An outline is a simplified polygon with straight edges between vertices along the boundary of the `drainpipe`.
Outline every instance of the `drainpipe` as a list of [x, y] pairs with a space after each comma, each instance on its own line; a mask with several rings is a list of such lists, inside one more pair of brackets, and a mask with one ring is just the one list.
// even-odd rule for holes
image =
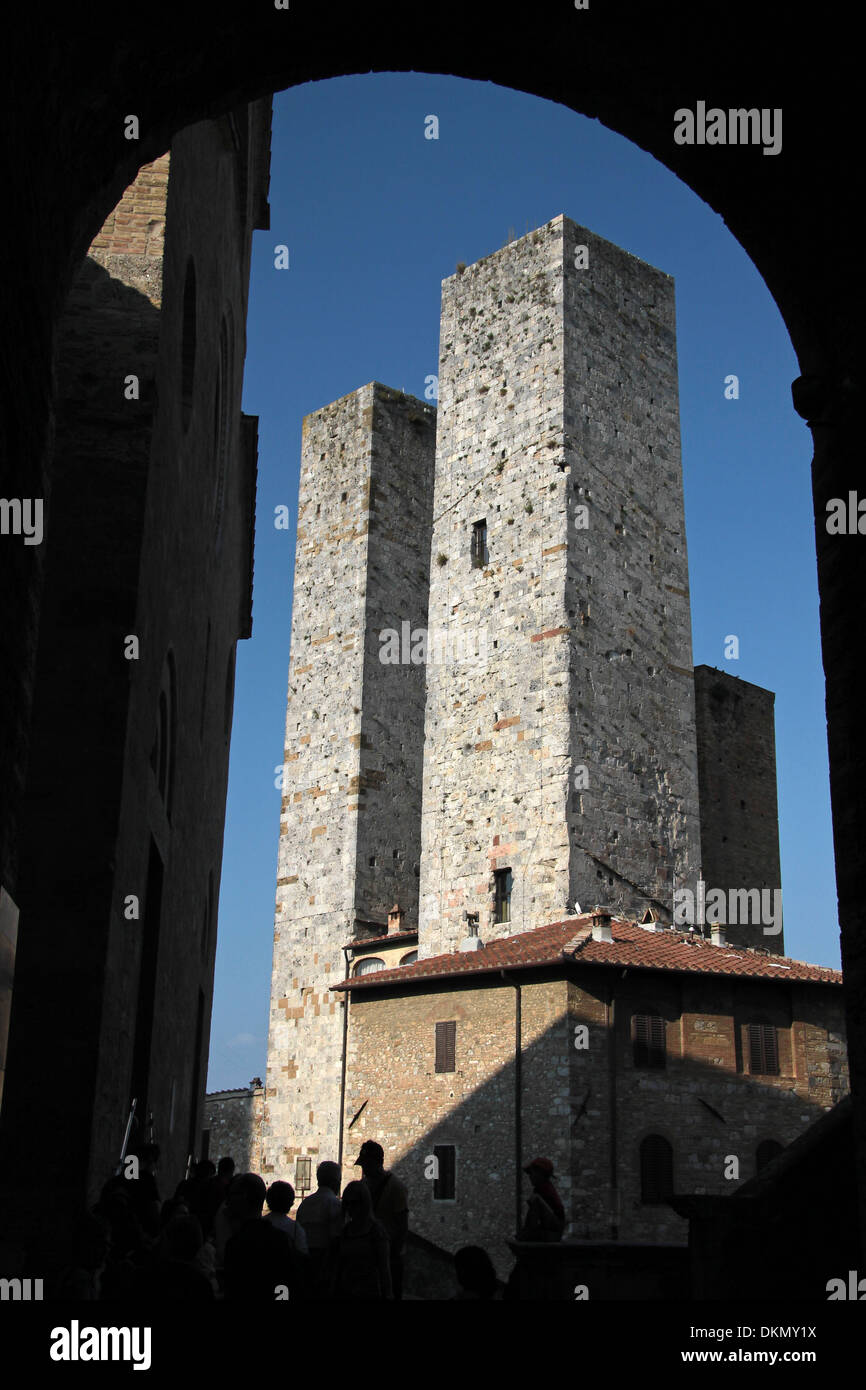
[[507, 983], [512, 984], [515, 989], [515, 1055], [514, 1059], [515, 1077], [515, 1217], [516, 1221], [515, 1236], [521, 1228], [522, 1204], [522, 1151], [523, 1147], [522, 1130], [522, 999], [520, 983], [509, 976], [504, 970], [499, 970], [500, 976]]
[[[348, 1018], [350, 997], [350, 990], [344, 990], [342, 1041], [341, 1072], [339, 1127], [338, 1162], [340, 1169], [342, 1186], [342, 1176], [344, 1141], [345, 1092], [346, 1088], [347, 1053]], [[342, 946], [345, 964], [345, 978], [349, 978], [350, 973], [349, 958], [348, 954], [350, 947]]]

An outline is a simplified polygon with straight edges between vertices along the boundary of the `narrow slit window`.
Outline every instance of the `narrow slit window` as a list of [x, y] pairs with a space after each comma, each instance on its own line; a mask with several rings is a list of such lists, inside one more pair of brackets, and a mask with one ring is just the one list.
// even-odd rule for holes
[[486, 518], [473, 523], [471, 543], [471, 562], [473, 568], [482, 568], [488, 563], [487, 538], [487, 529]]
[[511, 919], [511, 898], [513, 883], [513, 876], [510, 867], [494, 871], [494, 923], [509, 923]]

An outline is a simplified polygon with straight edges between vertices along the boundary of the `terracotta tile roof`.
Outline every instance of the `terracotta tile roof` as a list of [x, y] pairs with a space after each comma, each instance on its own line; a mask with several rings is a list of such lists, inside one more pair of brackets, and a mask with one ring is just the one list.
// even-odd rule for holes
[[766, 979], [776, 979], [842, 985], [841, 971], [737, 946], [715, 946], [695, 934], [675, 930], [651, 931], [631, 921], [611, 919], [612, 942], [594, 941], [591, 936], [591, 916], [587, 914], [494, 941], [473, 952], [454, 952], [420, 960], [416, 963], [347, 979], [331, 987], [336, 990], [365, 989], [395, 983], [408, 986], [433, 978], [471, 975], [570, 963]]
[[353, 937], [344, 944], [344, 948], [356, 948], [385, 943], [413, 941], [417, 940], [418, 934], [417, 930], [405, 930], [401, 932], [395, 932], [373, 937]]

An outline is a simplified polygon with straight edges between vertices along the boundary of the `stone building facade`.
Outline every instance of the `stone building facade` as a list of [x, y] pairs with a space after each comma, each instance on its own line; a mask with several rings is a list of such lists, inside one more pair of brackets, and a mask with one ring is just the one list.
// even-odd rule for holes
[[[20, 1239], [36, 1242], [34, 1210], [43, 1218], [54, 1246], [65, 1217], [95, 1197], [117, 1161], [132, 1100], [138, 1102], [134, 1143], [151, 1136], [161, 1145], [161, 1170], [176, 1182], [199, 1143], [210, 1019], [236, 642], [250, 635], [257, 422], [240, 411], [252, 231], [266, 226], [271, 102], [266, 99], [183, 131], [165, 154], [141, 170], [96, 238], [72, 286], [57, 351], [58, 405], [29, 773], [21, 821], [17, 899], [20, 915], [0, 1138], [4, 1232], [14, 1243], [18, 1212], [29, 1226]], [[50, 1105], [35, 1099], [42, 1075], [51, 1076]], [[73, 730], [58, 753], [57, 728]]]
[[[470, 1242], [484, 1245], [503, 1275], [513, 1261], [504, 1241], [516, 1233], [530, 1189], [521, 1167], [537, 1154], [551, 1159], [568, 1220], [567, 1236], [585, 1242], [685, 1244], [689, 1223], [663, 1200], [665, 1193], [728, 1196], [848, 1092], [844, 1015], [840, 973], [654, 924], [642, 925], [602, 915], [572, 919], [494, 941], [473, 953], [451, 953], [339, 983], [334, 991], [349, 997], [345, 1115], [344, 1180], [358, 1175], [352, 1163], [364, 1138], [382, 1143], [387, 1165], [408, 1185], [412, 1230], [450, 1251]], [[450, 1057], [437, 1046], [437, 1031], [453, 1028]], [[656, 1020], [646, 1046], [646, 1020]]]
[[215, 1164], [223, 1157], [234, 1158], [236, 1172], [260, 1172], [262, 1164], [262, 1124], [264, 1089], [259, 1078], [253, 1078], [248, 1087], [209, 1093], [205, 1097], [200, 1151], [197, 1156], [211, 1159]]
[[[678, 889], [696, 890], [704, 851], [722, 887], [779, 885], [771, 700], [752, 704], [742, 729], [718, 700], [704, 698], [696, 723], [679, 431], [673, 282], [670, 278], [562, 216], [443, 282], [438, 412], [375, 383], [307, 417], [304, 426], [280, 839], [263, 1154], [266, 1171], [290, 1174], [296, 1157], [342, 1155], [349, 1119], [340, 1100], [350, 1083], [346, 1016], [329, 990], [359, 952], [352, 972], [390, 965], [400, 946], [392, 930], [415, 932], [418, 958], [480, 947], [607, 901], [622, 914], [670, 922]], [[712, 843], [726, 831], [718, 807], [732, 804], [731, 774], [761, 744], [763, 754], [735, 840], [714, 859]], [[752, 921], [736, 939], [781, 954], [784, 939]], [[713, 810], [704, 830], [699, 785]], [[383, 929], [392, 905], [404, 916]]]

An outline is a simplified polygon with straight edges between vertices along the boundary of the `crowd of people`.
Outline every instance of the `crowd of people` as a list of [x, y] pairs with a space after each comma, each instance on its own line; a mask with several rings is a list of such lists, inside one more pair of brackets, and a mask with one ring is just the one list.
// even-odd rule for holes
[[[385, 1167], [382, 1145], [366, 1140], [355, 1161], [363, 1176], [346, 1184], [342, 1194], [339, 1164], [325, 1160], [317, 1166], [317, 1189], [302, 1198], [293, 1217], [296, 1194], [290, 1182], [279, 1180], [268, 1185], [255, 1173], [236, 1174], [233, 1158], [199, 1161], [170, 1198], [161, 1201], [157, 1177], [159, 1148], [145, 1143], [131, 1162], [104, 1185], [97, 1205], [81, 1219], [74, 1234], [74, 1253], [57, 1289], [58, 1297], [105, 1301], [322, 1300], [402, 1300], [409, 1210], [407, 1187]], [[520, 1238], [527, 1240], [559, 1240], [565, 1225], [563, 1208], [552, 1182], [552, 1166], [547, 1159], [535, 1159], [525, 1169], [533, 1188]], [[466, 1246], [454, 1255], [455, 1298], [485, 1300], [504, 1296], [489, 1255], [479, 1246]]]

